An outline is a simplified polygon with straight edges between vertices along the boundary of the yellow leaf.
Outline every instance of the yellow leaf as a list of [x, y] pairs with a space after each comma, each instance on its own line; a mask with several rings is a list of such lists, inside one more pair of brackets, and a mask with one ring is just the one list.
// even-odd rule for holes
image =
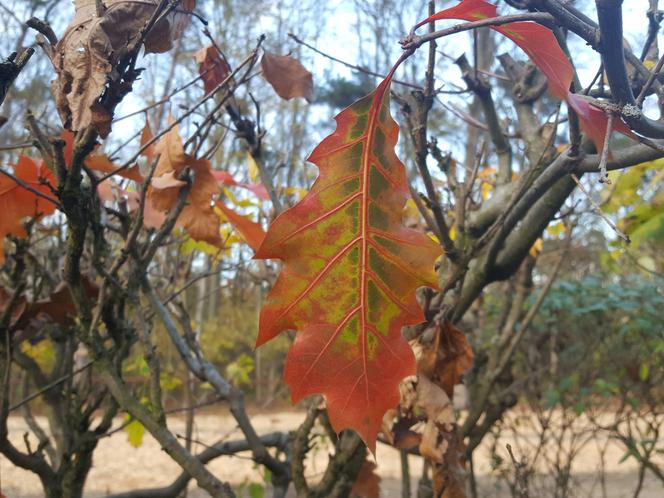
[[259, 170], [256, 162], [249, 152], [247, 153], [248, 176], [252, 183], [256, 182], [259, 174]]
[[217, 256], [220, 251], [219, 247], [214, 246], [203, 241], [197, 241], [189, 237], [186, 237], [185, 241], [182, 243], [181, 248], [182, 253], [187, 255], [192, 253], [193, 251], [197, 251], [214, 256]]
[[541, 254], [543, 244], [542, 243], [542, 239], [538, 238], [533, 245], [529, 251], [529, 254], [533, 257], [537, 257], [540, 252]]
[[127, 414], [125, 417], [125, 422], [132, 420], [124, 427], [124, 430], [127, 434], [128, 441], [133, 448], [137, 448], [141, 446], [145, 429], [141, 422], [135, 419], [131, 420], [131, 416]]
[[558, 222], [548, 226], [546, 230], [549, 235], [553, 237], [558, 237], [558, 236], [566, 231], [566, 229], [565, 225], [561, 222]]
[[301, 187], [285, 187], [283, 190], [284, 193], [288, 195], [294, 195], [296, 196], [298, 200], [302, 199], [307, 192], [307, 190]]

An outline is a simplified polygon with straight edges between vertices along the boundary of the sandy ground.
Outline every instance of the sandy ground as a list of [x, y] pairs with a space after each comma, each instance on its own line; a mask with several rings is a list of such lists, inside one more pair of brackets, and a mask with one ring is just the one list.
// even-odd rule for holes
[[[147, 433], [140, 448], [134, 448], [128, 443], [126, 433], [122, 431], [100, 441], [93, 467], [86, 485], [86, 497], [95, 498], [127, 490], [168, 485], [179, 473], [179, 468]], [[599, 464], [597, 444], [589, 444], [582, 449], [573, 466], [574, 497], [620, 498], [632, 496], [636, 483], [636, 466], [631, 460], [619, 463], [624, 453], [617, 445], [609, 445], [606, 460], [607, 485], [604, 494], [595, 476]], [[261, 477], [245, 453], [234, 457], [222, 457], [210, 463], [209, 468], [221, 479], [229, 482], [237, 489], [240, 496], [248, 496], [245, 485], [254, 482], [261, 482]], [[42, 496], [40, 482], [32, 474], [17, 468], [0, 455], [0, 473], [2, 489], [7, 498], [36, 498]], [[377, 471], [381, 477], [381, 496], [387, 498], [401, 498], [400, 463], [398, 453], [393, 449], [379, 444], [377, 451]], [[231, 440], [240, 437], [230, 416], [221, 414], [205, 414], [197, 416], [194, 440], [209, 444], [223, 437]], [[500, 485], [490, 468], [490, 451], [481, 447], [474, 462], [481, 496], [501, 498], [509, 496], [504, 484]], [[259, 434], [279, 430], [293, 430], [302, 420], [305, 414], [295, 411], [280, 411], [273, 413], [256, 414], [252, 418]], [[23, 435], [28, 428], [20, 417], [13, 417], [9, 423], [10, 438], [20, 447], [24, 448]], [[640, 498], [664, 498], [664, 488], [654, 477], [647, 476]], [[306, 468], [313, 479], [324, 470], [327, 454], [326, 449], [320, 449]], [[410, 457], [410, 463], [413, 491], [421, 471], [421, 458]], [[171, 418], [168, 425], [178, 434], [184, 434], [184, 421], [180, 418]], [[197, 498], [207, 496], [192, 485], [190, 497]], [[525, 434], [525, 438], [536, 436]], [[197, 452], [204, 447], [198, 445]]]

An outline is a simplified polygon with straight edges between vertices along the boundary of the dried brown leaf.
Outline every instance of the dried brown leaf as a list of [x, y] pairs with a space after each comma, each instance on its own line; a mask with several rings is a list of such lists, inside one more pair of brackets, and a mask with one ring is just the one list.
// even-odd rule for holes
[[199, 72], [204, 83], [204, 88], [206, 94], [213, 90], [227, 78], [231, 71], [227, 63], [214, 45], [209, 45], [196, 52], [194, 56], [196, 61], [199, 65]]
[[424, 375], [443, 388], [449, 397], [453, 396], [454, 386], [461, 383], [465, 372], [472, 366], [474, 354], [465, 334], [447, 321], [440, 324], [434, 324], [423, 333], [417, 341], [412, 341], [411, 345], [418, 361], [418, 374]]
[[[55, 48], [53, 62], [58, 76], [52, 85], [57, 107], [64, 125], [69, 130], [78, 131], [89, 125], [93, 125], [101, 137], [105, 137], [110, 133], [113, 110], [102, 105], [100, 100], [115, 67], [128, 53], [132, 44], [138, 40], [140, 32], [153, 15], [159, 0], [106, 0], [104, 14], [97, 16], [96, 0], [75, 0], [75, 13], [72, 21]], [[169, 50], [184, 30], [188, 17], [182, 10], [193, 7], [193, 1], [183, 2], [182, 8], [171, 13], [159, 21], [146, 36], [144, 45], [146, 53], [161, 53]], [[117, 90], [121, 96], [132, 90], [129, 84]]]
[[[9, 321], [10, 328], [11, 327], [16, 324], [22, 315], [26, 308], [27, 303], [24, 297], [20, 297], [17, 304], [12, 311]], [[12, 296], [7, 290], [0, 286], [0, 316], [2, 316], [5, 312], [10, 303]]]
[[428, 420], [433, 421], [442, 430], [447, 431], [451, 431], [455, 422], [455, 418], [453, 406], [448, 396], [442, 388], [434, 383], [425, 375], [418, 376], [417, 391], [417, 405], [425, 411]]
[[286, 100], [297, 97], [303, 97], [309, 102], [313, 101], [314, 95], [313, 78], [311, 73], [303, 67], [299, 61], [289, 56], [281, 56], [265, 51], [261, 64], [264, 78], [269, 82], [279, 96]]
[[198, 159], [185, 153], [179, 133], [179, 126], [174, 126], [163, 138], [156, 147], [160, 155], [155, 171], [155, 177], [148, 191], [148, 199], [154, 209], [166, 213], [175, 205], [182, 183], [177, 178], [185, 168], [191, 169], [194, 173], [193, 185], [187, 199], [187, 204], [182, 211], [178, 220], [178, 225], [183, 227], [193, 239], [206, 242], [217, 246], [221, 245], [220, 230], [220, 218], [215, 212], [212, 204], [214, 196], [218, 193], [218, 186], [215, 178], [212, 173], [210, 161]]
[[381, 480], [380, 476], [376, 474], [376, 464], [369, 460], [365, 460], [355, 483], [350, 494], [355, 497], [366, 498], [379, 498], [380, 494], [380, 484]]

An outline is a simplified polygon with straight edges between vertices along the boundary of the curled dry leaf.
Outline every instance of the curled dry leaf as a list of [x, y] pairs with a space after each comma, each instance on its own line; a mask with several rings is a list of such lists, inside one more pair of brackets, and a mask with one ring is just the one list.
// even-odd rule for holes
[[155, 144], [148, 145], [153, 139], [153, 134], [149, 122], [146, 115], [146, 121], [143, 129], [141, 133], [140, 144], [141, 149], [145, 148], [141, 154], [150, 161], [152, 161], [156, 153], [155, 148]]
[[261, 64], [264, 78], [268, 81], [278, 95], [285, 100], [289, 100], [296, 97], [303, 97], [309, 102], [313, 101], [314, 95], [313, 78], [311, 73], [305, 69], [299, 61], [289, 56], [281, 56], [265, 51]]
[[418, 363], [418, 373], [428, 377], [443, 388], [449, 397], [453, 396], [454, 386], [461, 383], [464, 374], [472, 364], [474, 356], [465, 334], [446, 320], [443, 324], [437, 323], [431, 326], [415, 341], [411, 341], [411, 346], [415, 353]]
[[422, 435], [414, 430], [414, 426], [419, 423], [419, 420], [409, 417], [407, 418], [401, 418], [393, 425], [392, 430], [393, 446], [398, 449], [408, 450], [416, 448], [421, 444], [422, 439]]
[[[77, 131], [89, 125], [93, 125], [101, 137], [105, 137], [110, 133], [113, 111], [102, 104], [103, 94], [108, 91], [109, 78], [118, 64], [139, 39], [141, 31], [152, 17], [159, 0], [105, 0], [103, 15], [97, 16], [96, 0], [75, 0], [75, 12], [73, 20], [56, 46], [53, 61], [58, 78], [51, 84], [57, 107], [65, 128]], [[195, 1], [189, 0], [182, 2], [181, 9], [174, 11], [159, 21], [145, 37], [144, 44], [146, 53], [161, 53], [169, 50], [176, 39], [181, 35], [188, 19], [186, 12], [194, 8]], [[124, 82], [125, 87], [114, 89], [120, 98], [131, 90], [131, 84]]]
[[445, 433], [444, 437], [447, 444], [447, 449], [444, 455], [442, 464], [435, 464], [432, 469], [433, 477], [433, 485], [434, 493], [442, 498], [466, 498], [466, 488], [465, 451], [465, 445], [459, 439], [455, 433]]
[[218, 246], [221, 244], [220, 231], [220, 220], [213, 207], [213, 198], [218, 192], [217, 183], [212, 173], [210, 161], [198, 159], [185, 153], [179, 133], [179, 126], [174, 126], [159, 143], [156, 150], [160, 155], [155, 171], [154, 178], [148, 192], [148, 198], [154, 209], [163, 212], [168, 212], [175, 204], [183, 184], [177, 177], [187, 168], [194, 172], [194, 178], [192, 187], [187, 199], [187, 204], [182, 211], [178, 220], [178, 225], [183, 227], [193, 239]]
[[449, 432], [453, 429], [455, 419], [453, 407], [450, 399], [442, 388], [423, 375], [418, 376], [417, 391], [417, 405], [425, 411], [428, 420], [434, 422], [441, 430]]

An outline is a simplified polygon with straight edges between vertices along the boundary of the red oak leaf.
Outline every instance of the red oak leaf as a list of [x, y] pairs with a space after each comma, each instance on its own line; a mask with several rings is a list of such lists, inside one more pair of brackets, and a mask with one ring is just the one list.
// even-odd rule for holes
[[295, 403], [309, 394], [320, 393], [326, 398], [330, 420], [335, 430], [355, 428], [373, 452], [384, 413], [399, 403], [399, 381], [416, 371], [414, 354], [400, 332], [403, 326], [421, 322], [425, 318], [415, 296], [417, 287], [438, 285], [433, 261], [441, 254], [440, 248], [426, 234], [402, 226], [402, 211], [409, 194], [404, 167], [394, 152], [399, 129], [389, 113], [389, 76], [372, 93], [356, 102], [336, 116], [337, 130], [316, 147], [308, 159], [319, 167], [320, 174], [309, 193], [296, 205], [283, 213], [273, 222], [256, 257], [281, 259], [284, 263], [283, 269], [262, 310], [257, 344], [261, 345], [285, 330], [297, 329], [296, 339], [288, 354], [285, 367], [285, 377]]

